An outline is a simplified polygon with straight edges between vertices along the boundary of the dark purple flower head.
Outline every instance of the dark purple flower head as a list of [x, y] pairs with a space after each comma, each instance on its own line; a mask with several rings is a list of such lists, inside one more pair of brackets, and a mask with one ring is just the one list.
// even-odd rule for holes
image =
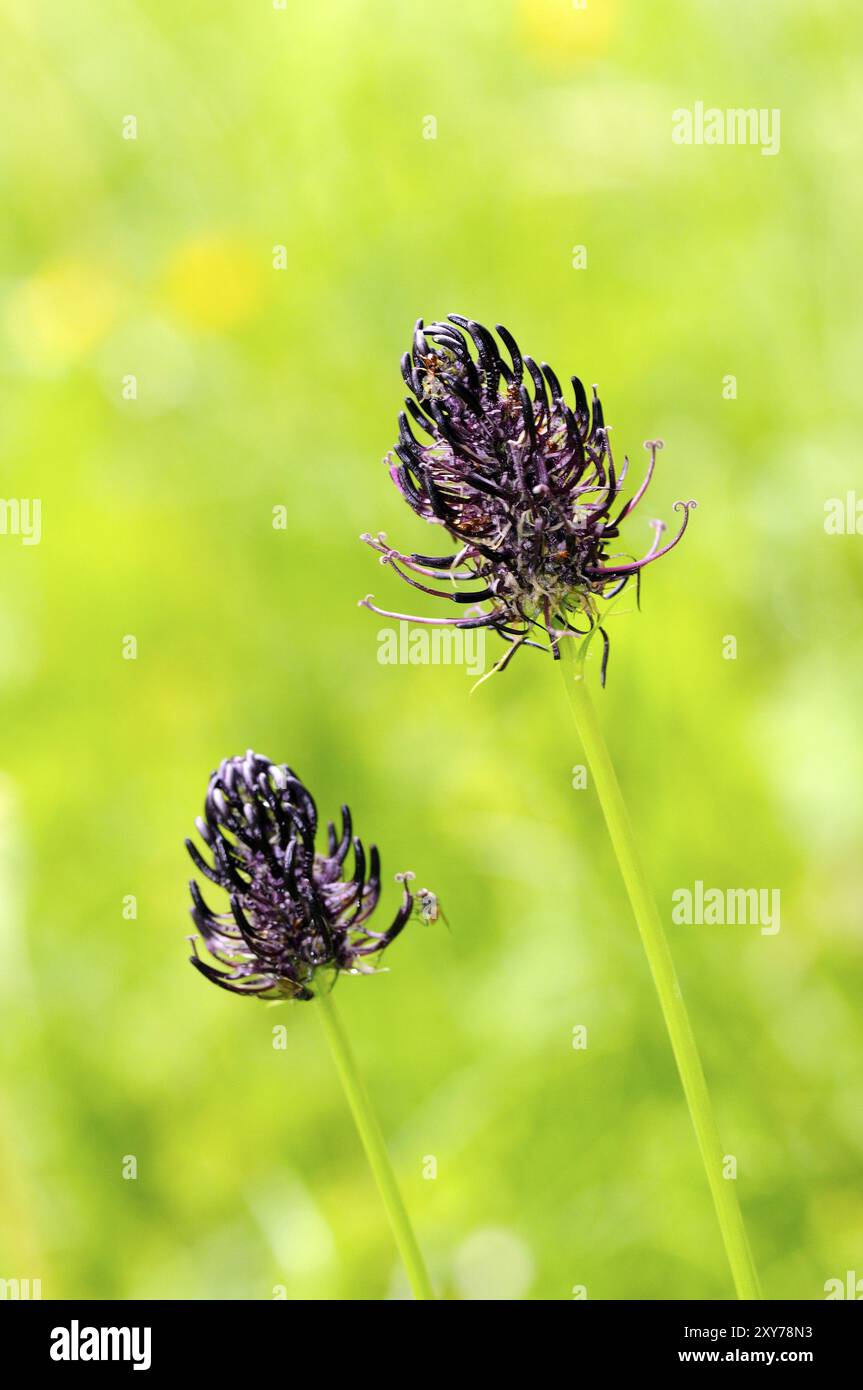
[[400, 365], [410, 392], [399, 418], [399, 440], [388, 460], [394, 484], [418, 516], [449, 533], [457, 552], [443, 556], [401, 552], [390, 547], [383, 536], [362, 536], [405, 581], [421, 591], [464, 607], [462, 616], [429, 619], [381, 610], [366, 598], [362, 603], [380, 615], [422, 623], [493, 629], [510, 643], [497, 669], [502, 669], [521, 645], [540, 646], [558, 656], [558, 642], [567, 634], [586, 636], [598, 629], [604, 641], [603, 679], [609, 640], [601, 625], [602, 601], [615, 597], [649, 563], [671, 550], [684, 533], [693, 502], [674, 503], [684, 514], [678, 535], [661, 546], [664, 523], [653, 521], [654, 543], [640, 559], [610, 549], [620, 526], [642, 498], [652, 475], [661, 440], [646, 443], [650, 458], [646, 476], [634, 496], [622, 503], [628, 460], [618, 476], [596, 387], [590, 403], [581, 380], [572, 376], [573, 405], [568, 404], [553, 369], [522, 355], [512, 335], [499, 324], [496, 330], [505, 354], [489, 329], [462, 316], [450, 315], [448, 321], [415, 327], [412, 353], [405, 354]]
[[[369, 973], [372, 960], [398, 935], [412, 914], [414, 900], [406, 884], [413, 874], [396, 875], [402, 886], [402, 900], [394, 921], [384, 933], [373, 931], [368, 925], [380, 895], [380, 860], [376, 846], [370, 846], [368, 861], [360, 839], [353, 837], [350, 810], [343, 805], [341, 834], [329, 823], [326, 854], [316, 851], [317, 809], [310, 793], [290, 768], [249, 751], [245, 756], [226, 759], [210, 777], [203, 818], [197, 818], [196, 827], [213, 860], [209, 864], [190, 839], [185, 842], [198, 871], [228, 894], [230, 911], [215, 911], [206, 904], [196, 880], [190, 882], [193, 921], [210, 955], [227, 969], [219, 969], [198, 957], [195, 936], [192, 963], [208, 979], [232, 992], [270, 999], [312, 999], [317, 972]], [[347, 873], [346, 861], [352, 851], [352, 873]]]

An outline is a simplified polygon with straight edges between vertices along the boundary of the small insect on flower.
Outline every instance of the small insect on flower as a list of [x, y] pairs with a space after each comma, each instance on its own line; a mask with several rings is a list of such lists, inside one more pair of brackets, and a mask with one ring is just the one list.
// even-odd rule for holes
[[[432, 925], [440, 919], [449, 927], [449, 922], [440, 905], [437, 895], [431, 890], [427, 888], [414, 889], [414, 917], [425, 925]], [[409, 882], [415, 878], [414, 874], [409, 871], [396, 876], [397, 881]]]
[[[360, 839], [352, 835], [351, 811], [343, 805], [341, 833], [329, 822], [326, 852], [315, 849], [319, 814], [310, 792], [290, 768], [249, 751], [244, 757], [226, 758], [210, 776], [203, 817], [196, 820], [197, 830], [213, 861], [209, 863], [190, 839], [185, 844], [198, 871], [227, 894], [229, 911], [214, 910], [206, 903], [196, 880], [190, 881], [192, 919], [208, 952], [225, 970], [199, 958], [194, 936], [191, 963], [208, 979], [228, 991], [268, 999], [311, 999], [319, 988], [319, 975], [330, 984], [338, 973], [372, 973], [379, 954], [395, 940], [415, 911], [415, 899], [407, 885], [413, 874], [396, 875], [402, 886], [402, 899], [390, 927], [379, 933], [368, 924], [381, 896], [380, 856], [373, 844], [367, 857]], [[354, 856], [352, 870], [347, 869], [348, 855]]]
[[554, 370], [522, 354], [512, 334], [499, 324], [495, 334], [477, 322], [455, 313], [445, 321], [415, 327], [412, 350], [402, 358], [402, 374], [410, 391], [399, 419], [399, 439], [387, 461], [395, 485], [416, 515], [445, 531], [457, 547], [452, 554], [430, 555], [394, 549], [382, 533], [361, 537], [413, 589], [463, 607], [461, 617], [423, 617], [381, 609], [367, 596], [360, 604], [382, 616], [426, 625], [492, 629], [507, 642], [506, 652], [489, 674], [503, 670], [522, 646], [537, 647], [559, 657], [559, 641], [600, 634], [603, 641], [602, 679], [604, 684], [610, 642], [602, 622], [607, 604], [634, 579], [639, 594], [641, 569], [671, 550], [683, 536], [695, 501], [674, 503], [684, 516], [677, 534], [663, 546], [664, 522], [652, 521], [653, 543], [641, 558], [609, 549], [648, 488], [663, 441], [647, 441], [649, 460], [646, 475], [633, 496], [622, 502], [628, 459], [617, 474], [603, 409], [594, 386], [591, 402], [580, 378], [572, 376], [573, 405], [568, 404]]
[[440, 905], [438, 897], [430, 890], [426, 888], [419, 888], [416, 893], [416, 899], [420, 920], [426, 925], [430, 925], [441, 919], [449, 926], [448, 920]]

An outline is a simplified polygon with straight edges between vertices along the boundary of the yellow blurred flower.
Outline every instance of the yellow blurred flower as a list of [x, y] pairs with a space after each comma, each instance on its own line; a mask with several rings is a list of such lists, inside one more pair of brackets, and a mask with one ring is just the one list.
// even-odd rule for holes
[[564, 69], [580, 58], [593, 58], [607, 52], [616, 25], [618, 0], [518, 0], [518, 19], [519, 37], [529, 52], [549, 66]]
[[99, 268], [83, 260], [64, 259], [49, 263], [19, 285], [11, 294], [6, 311], [7, 328], [12, 344], [24, 362], [41, 369], [62, 368], [86, 354], [105, 337], [116, 317], [118, 304], [117, 286]]
[[167, 267], [166, 286], [169, 303], [174, 312], [195, 328], [217, 332], [229, 330], [252, 315], [260, 302], [263, 286], [262, 263], [245, 245], [227, 238], [209, 238], [189, 242], [176, 249]]

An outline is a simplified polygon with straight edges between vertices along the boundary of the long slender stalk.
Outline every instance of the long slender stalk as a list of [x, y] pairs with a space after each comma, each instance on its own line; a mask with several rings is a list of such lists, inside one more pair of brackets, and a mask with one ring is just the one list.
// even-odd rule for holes
[[614, 769], [586, 683], [582, 659], [568, 640], [560, 643], [561, 663], [568, 697], [651, 970], [697, 1138], [738, 1298], [744, 1300], [760, 1300], [761, 1293], [733, 1181], [723, 1177], [723, 1152], [704, 1073], [665, 934], [636, 845], [631, 824]]
[[434, 1300], [435, 1295], [395, 1177], [380, 1128], [358, 1070], [356, 1062], [331, 992], [324, 988], [316, 996], [320, 1016], [356, 1127], [378, 1187], [414, 1295], [417, 1300]]

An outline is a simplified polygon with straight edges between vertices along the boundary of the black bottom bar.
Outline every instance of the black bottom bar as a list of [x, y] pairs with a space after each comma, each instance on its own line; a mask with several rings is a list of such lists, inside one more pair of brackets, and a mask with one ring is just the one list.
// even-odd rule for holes
[[[496, 1362], [517, 1352], [545, 1360], [562, 1354], [573, 1368], [619, 1370], [754, 1365], [765, 1367], [806, 1366], [822, 1373], [856, 1363], [863, 1323], [855, 1310], [836, 1302], [675, 1302], [570, 1302], [562, 1306], [525, 1303], [518, 1314], [511, 1304], [499, 1331], [475, 1311], [455, 1327], [461, 1351], [447, 1338], [430, 1339], [426, 1332], [448, 1331], [448, 1324], [401, 1324], [402, 1309], [393, 1307], [384, 1319], [364, 1314], [352, 1330], [348, 1303], [336, 1321], [330, 1305], [318, 1305], [331, 1327], [338, 1324], [339, 1336], [318, 1342], [317, 1314], [284, 1302], [6, 1302], [1, 1306], [6, 1347], [13, 1346], [21, 1366], [59, 1378], [100, 1376], [101, 1372], [160, 1375], [188, 1369], [197, 1375], [256, 1372], [270, 1379], [278, 1367], [300, 1369], [313, 1337], [313, 1361], [331, 1371], [341, 1354], [365, 1362], [369, 1353], [383, 1358], [380, 1369], [387, 1374], [389, 1339], [416, 1329], [419, 1379], [427, 1380], [437, 1355], [444, 1375], [467, 1360], [464, 1332], [475, 1331], [471, 1358], [491, 1369]], [[414, 1375], [402, 1349], [398, 1359], [400, 1378], [409, 1382]]]

